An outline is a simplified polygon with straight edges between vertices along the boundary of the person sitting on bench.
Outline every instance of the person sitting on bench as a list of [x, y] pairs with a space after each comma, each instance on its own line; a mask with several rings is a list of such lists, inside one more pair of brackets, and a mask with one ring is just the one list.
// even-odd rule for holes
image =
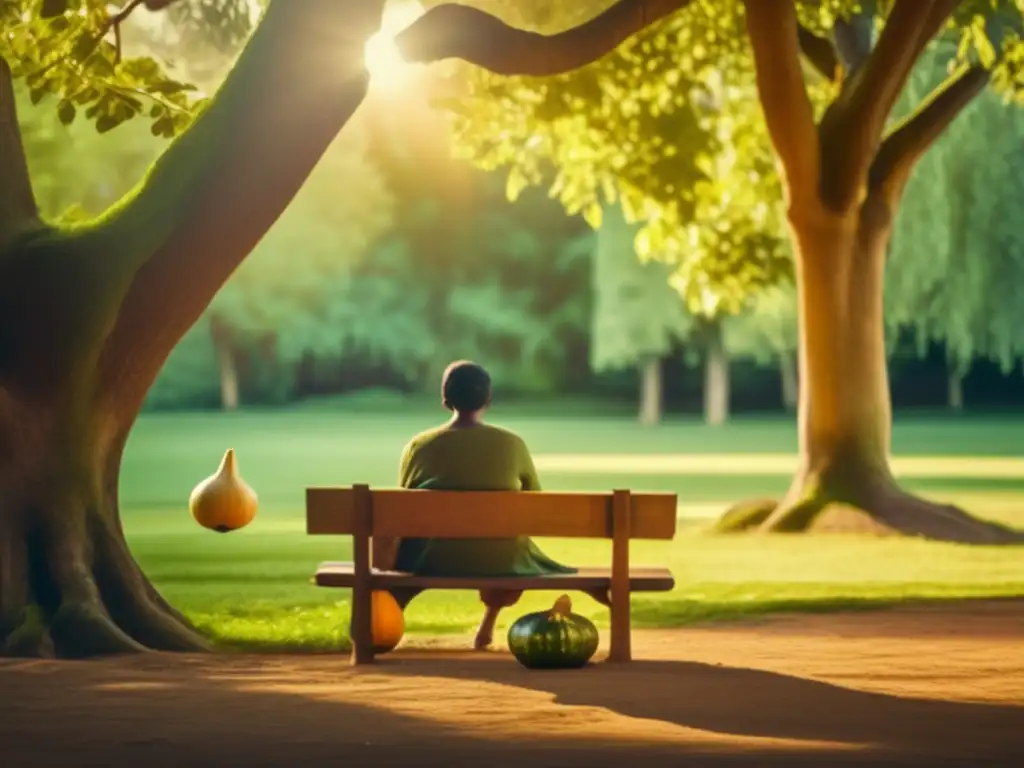
[[[453, 414], [445, 424], [416, 435], [406, 446], [401, 457], [399, 482], [402, 488], [459, 491], [537, 491], [541, 489], [533, 462], [524, 440], [512, 432], [483, 422], [483, 416], [491, 402], [491, 378], [482, 366], [468, 361], [457, 361], [448, 366], [442, 378], [442, 405]], [[373, 543], [375, 567], [384, 568], [390, 559], [393, 570], [433, 576], [535, 576], [578, 572], [547, 557], [527, 536], [505, 539], [437, 539], [407, 538]], [[483, 590], [479, 593], [486, 610], [473, 646], [480, 651], [492, 644], [495, 625], [500, 609], [514, 605], [523, 593], [518, 590]], [[392, 590], [402, 608], [421, 590], [409, 588]]]

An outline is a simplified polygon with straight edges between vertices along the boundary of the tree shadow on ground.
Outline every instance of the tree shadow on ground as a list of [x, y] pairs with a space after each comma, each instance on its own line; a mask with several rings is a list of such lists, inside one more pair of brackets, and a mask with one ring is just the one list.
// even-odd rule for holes
[[648, 719], [706, 731], [739, 736], [840, 743], [891, 754], [931, 758], [1010, 759], [1024, 762], [1024, 708], [1016, 706], [920, 699], [861, 691], [810, 679], [761, 670], [676, 661], [637, 661], [624, 665], [595, 663], [582, 670], [533, 671], [520, 667], [509, 655], [497, 653], [474, 657], [462, 652], [396, 655], [381, 664], [388, 674], [423, 675], [463, 680], [473, 679], [549, 693], [562, 705], [600, 707], [628, 717]]
[[[279, 768], [331, 766], [404, 766], [450, 768], [520, 765], [542, 768], [619, 768], [630, 759], [643, 759], [645, 767], [803, 765], [864, 765], [816, 753], [810, 761], [802, 750], [771, 749], [769, 761], [757, 750], [642, 742], [604, 742], [600, 739], [505, 738], [433, 719], [394, 712], [383, 700], [379, 705], [346, 700], [346, 688], [407, 681], [391, 675], [397, 668], [381, 665], [365, 672], [350, 668], [347, 657], [221, 656], [192, 657], [156, 655], [87, 662], [0, 661], [0, 764], [14, 768], [107, 768], [126, 764], [151, 768], [212, 767]], [[428, 678], [418, 690], [428, 689], [442, 709], [446, 704], [440, 678]], [[518, 712], [509, 705], [508, 718], [515, 718]]]

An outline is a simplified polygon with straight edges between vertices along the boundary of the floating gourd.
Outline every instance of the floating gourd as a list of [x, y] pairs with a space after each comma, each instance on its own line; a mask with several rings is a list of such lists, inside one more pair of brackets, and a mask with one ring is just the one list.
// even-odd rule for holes
[[373, 644], [375, 653], [385, 653], [394, 649], [402, 639], [405, 630], [404, 615], [403, 611], [391, 593], [387, 591], [373, 591], [371, 598], [371, 620]]
[[257, 513], [258, 501], [257, 495], [241, 478], [238, 473], [234, 449], [228, 449], [223, 458], [218, 471], [198, 484], [191, 493], [189, 505], [193, 518], [204, 527], [222, 533], [238, 530], [251, 522]]
[[509, 648], [519, 662], [528, 669], [580, 668], [587, 664], [598, 648], [598, 633], [594, 624], [585, 617], [572, 613], [572, 604], [568, 595], [562, 595], [550, 610], [525, 615], [512, 624], [508, 632], [507, 640]]

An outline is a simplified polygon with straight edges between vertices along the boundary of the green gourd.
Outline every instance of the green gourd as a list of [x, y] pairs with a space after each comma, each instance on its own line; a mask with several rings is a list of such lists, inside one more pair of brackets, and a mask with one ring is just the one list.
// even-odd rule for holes
[[528, 614], [520, 618], [510, 627], [507, 638], [508, 647], [522, 665], [531, 669], [552, 669], [579, 668], [585, 666], [596, 652], [599, 640], [596, 626], [585, 617], [572, 613], [572, 604], [567, 594], [558, 598], [551, 610]]

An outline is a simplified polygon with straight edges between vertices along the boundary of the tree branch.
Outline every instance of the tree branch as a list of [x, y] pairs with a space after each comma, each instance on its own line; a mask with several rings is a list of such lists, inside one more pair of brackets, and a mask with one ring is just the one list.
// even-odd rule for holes
[[33, 191], [17, 114], [12, 71], [7, 62], [0, 55], [0, 249], [14, 239], [41, 225], [38, 207]]
[[363, 100], [369, 82], [362, 56], [365, 42], [380, 26], [385, 0], [272, 0], [260, 24], [208, 108], [161, 156], [137, 191], [98, 224], [77, 236], [77, 247], [108, 263], [107, 300], [120, 307], [99, 359], [98, 397], [111, 399], [117, 413], [131, 420], [173, 346], [202, 314], [217, 291], [287, 207], [330, 144]]
[[798, 25], [794, 0], [745, 0], [747, 29], [753, 49], [757, 86], [770, 137], [783, 166], [787, 190], [791, 198], [817, 187], [819, 175], [819, 144], [812, 107], [808, 96], [799, 57]]
[[807, 59], [824, 78], [832, 83], [841, 80], [843, 68], [835, 46], [828, 39], [820, 37], [801, 25], [798, 28], [798, 41], [801, 51]]
[[821, 126], [822, 151], [827, 163], [822, 181], [822, 194], [825, 204], [836, 210], [845, 210], [857, 203], [863, 192], [869, 170], [879, 146], [886, 121], [920, 54], [945, 23], [959, 0], [895, 0], [877, 45], [853, 77], [848, 79], [839, 97], [826, 114]]
[[869, 180], [870, 189], [881, 192], [890, 204], [898, 200], [917, 163], [957, 116], [985, 89], [991, 78], [991, 72], [979, 65], [964, 68], [952, 75], [931, 94], [914, 112], [891, 131], [884, 141], [872, 165]]
[[612, 51], [628, 38], [690, 3], [693, 0], [619, 0], [607, 10], [581, 25], [553, 35], [546, 35], [511, 27], [496, 17], [470, 6], [448, 3], [433, 8], [396, 36], [396, 43], [407, 62], [426, 63], [456, 58], [501, 75], [551, 76], [571, 71], [596, 61]]

